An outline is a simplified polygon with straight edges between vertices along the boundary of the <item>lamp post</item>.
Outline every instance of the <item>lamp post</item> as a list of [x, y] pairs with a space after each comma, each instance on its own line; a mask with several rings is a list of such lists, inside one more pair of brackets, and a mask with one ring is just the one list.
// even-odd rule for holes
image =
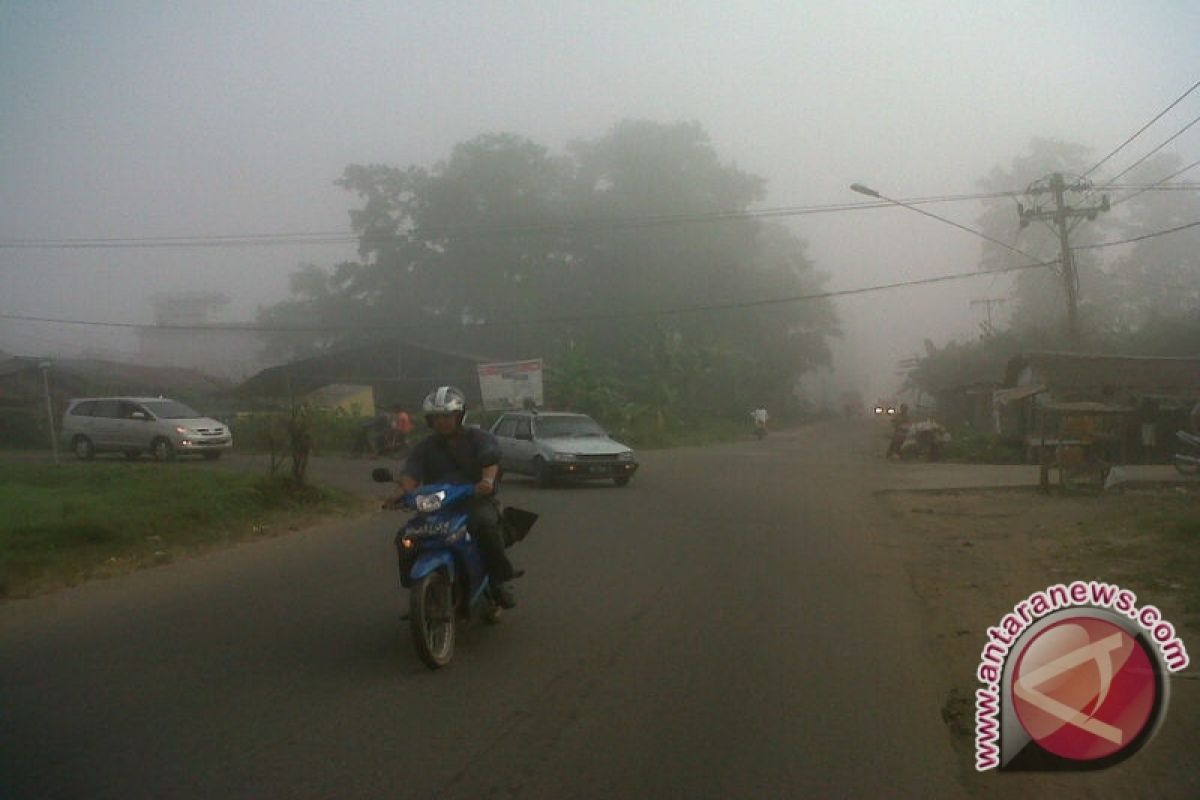
[[43, 360], [38, 364], [42, 372], [47, 414], [48, 425], [49, 429], [52, 449], [55, 465], [59, 465], [60, 462], [51, 395], [49, 384], [49, 372], [53, 362], [47, 360]]
[[877, 191], [860, 183], [852, 183], [849, 188], [854, 192], [879, 199], [905, 208], [954, 227], [990, 242], [1030, 260], [1032, 262], [1039, 262], [1037, 258], [1007, 243], [976, 230], [907, 203], [883, 195]]

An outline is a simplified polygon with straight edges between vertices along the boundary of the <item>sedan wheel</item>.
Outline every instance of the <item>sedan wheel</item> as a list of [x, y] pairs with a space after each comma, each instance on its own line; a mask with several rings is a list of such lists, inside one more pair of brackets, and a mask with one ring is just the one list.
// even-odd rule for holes
[[538, 488], [547, 488], [551, 486], [553, 481], [550, 468], [544, 460], [539, 457], [534, 460], [534, 475], [535, 483]]

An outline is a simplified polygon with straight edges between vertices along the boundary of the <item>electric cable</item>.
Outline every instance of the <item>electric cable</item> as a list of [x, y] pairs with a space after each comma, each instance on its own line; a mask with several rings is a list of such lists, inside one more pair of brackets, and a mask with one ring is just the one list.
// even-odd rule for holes
[[459, 322], [438, 323], [430, 321], [408, 324], [341, 326], [273, 326], [250, 323], [234, 324], [191, 325], [110, 322], [0, 313], [0, 319], [99, 327], [158, 330], [231, 331], [249, 331], [271, 333], [314, 333], [392, 331], [411, 329], [523, 327], [658, 317], [762, 307], [789, 303], [858, 295], [881, 291], [927, 285], [970, 278], [985, 277], [992, 273], [1003, 273], [1050, 267], [1060, 262], [1056, 259], [981, 271], [977, 270], [870, 286], [781, 297], [665, 309], [643, 310], [525, 320], [485, 321], [467, 324]]
[[[313, 231], [270, 234], [264, 233], [175, 236], [74, 238], [21, 238], [0, 240], [1, 249], [110, 249], [279, 246], [343, 244], [376, 244], [406, 241], [407, 234], [359, 235], [338, 231]], [[419, 232], [425, 237], [520, 235], [574, 231], [613, 230], [683, 224], [773, 218], [886, 208], [894, 203], [879, 201], [825, 204], [689, 214], [659, 215], [608, 220], [565, 220], [561, 222], [526, 225], [474, 227], [466, 226], [438, 226], [422, 227]], [[988, 192], [983, 193], [929, 196], [903, 201], [911, 205], [954, 202], [1016, 196], [1020, 192]]]
[[1180, 96], [1107, 155], [1080, 176], [1085, 178], [1105, 163], [1129, 144], [1182, 101], [1200, 86], [1200, 81], [1197, 81]]
[[1125, 197], [1115, 200], [1110, 204], [1110, 208], [1125, 202], [1145, 192], [1159, 188], [1165, 188], [1160, 186], [1171, 179], [1200, 165], [1200, 159], [1199, 159], [1167, 176], [1156, 183], [1140, 189]]
[[[1189, 122], [1181, 129], [1158, 145], [1112, 178], [1111, 181], [1114, 182], [1144, 162], [1172, 141], [1177, 138], [1193, 126], [1200, 122], [1200, 116], [1197, 116]], [[1096, 188], [1101, 189], [1106, 188], [1108, 183]]]
[[1084, 245], [1073, 246], [1072, 250], [1097, 249], [1138, 242], [1181, 231], [1200, 226], [1200, 220], [1198, 220], [1170, 228], [1150, 233], [1124, 239]]

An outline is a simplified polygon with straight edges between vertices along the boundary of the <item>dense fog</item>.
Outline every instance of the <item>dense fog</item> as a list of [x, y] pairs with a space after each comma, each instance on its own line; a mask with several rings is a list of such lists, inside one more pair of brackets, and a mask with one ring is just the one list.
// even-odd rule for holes
[[[807, 260], [808, 275], [783, 284], [742, 274], [729, 222], [694, 220], [671, 228], [670, 239], [703, 255], [729, 250], [693, 291], [654, 300], [677, 308], [859, 288], [981, 270], [987, 244], [967, 232], [899, 206], [814, 212], [806, 207], [869, 202], [848, 188], [855, 181], [898, 199], [1020, 190], [1049, 170], [1021, 160], [1041, 151], [1054, 167], [1078, 174], [1116, 148], [1194, 83], [1200, 8], [1186, 3], [682, 3], [428, 4], [120, 3], [110, 4], [0, 4], [0, 315], [0, 349], [14, 355], [140, 358], [137, 328], [64, 324], [20, 318], [154, 324], [157, 299], [182, 291], [224, 294], [206, 322], [253, 322], [290, 297], [291, 277], [306, 263], [326, 270], [363, 256], [348, 212], [364, 205], [354, 186], [335, 186], [351, 164], [420, 169], [437, 176], [460, 144], [491, 134], [511, 134], [544, 149], [545, 163], [579, 174], [600, 163], [622, 122], [694, 126], [724, 172], [763, 180], [737, 203], [750, 210], [793, 209], [760, 222], [786, 226], [786, 244]], [[897, 362], [952, 340], [977, 338], [989, 312], [998, 328], [1020, 311], [1014, 274], [982, 274], [971, 279], [833, 298], [837, 322], [825, 326], [833, 373], [806, 377], [805, 388], [819, 401], [852, 387], [870, 400], [898, 389]], [[1037, 224], [1018, 230], [1017, 197], [957, 200], [919, 206], [1043, 259], [1057, 258], [1057, 240]], [[1098, 185], [1116, 175], [1197, 116], [1198, 91], [1090, 176]], [[1121, 181], [1149, 185], [1193, 160], [1200, 149], [1200, 126], [1190, 128]], [[1145, 217], [1168, 226], [1196, 219], [1196, 193], [1155, 191]], [[742, 209], [640, 203], [631, 189], [627, 206], [599, 209], [607, 221]], [[1119, 238], [1137, 222], [1114, 212], [1075, 229], [1080, 242]], [[632, 281], [606, 307], [643, 308]], [[1063, 303], [1052, 280], [1041, 288], [1052, 315]], [[1200, 284], [1195, 262], [1165, 282]], [[1090, 264], [1100, 271], [1129, 253], [1116, 248]], [[562, 197], [577, 222], [590, 203]], [[500, 320], [512, 309], [495, 302], [485, 319]], [[654, 235], [639, 227], [615, 242]], [[606, 262], [593, 255], [590, 279]]]

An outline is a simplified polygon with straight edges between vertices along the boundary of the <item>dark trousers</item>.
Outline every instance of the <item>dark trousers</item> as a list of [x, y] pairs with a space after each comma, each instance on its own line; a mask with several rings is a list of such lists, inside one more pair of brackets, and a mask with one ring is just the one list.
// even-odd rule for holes
[[465, 503], [468, 514], [468, 531], [476, 541], [493, 583], [498, 585], [512, 579], [513, 567], [506, 555], [498, 506], [492, 498], [474, 497]]

